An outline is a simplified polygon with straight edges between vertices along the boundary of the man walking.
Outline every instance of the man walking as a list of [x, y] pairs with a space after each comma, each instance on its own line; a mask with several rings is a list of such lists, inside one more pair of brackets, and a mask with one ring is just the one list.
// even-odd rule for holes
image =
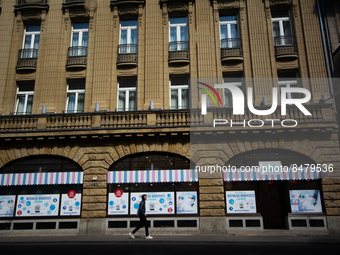
[[148, 195], [144, 194], [142, 196], [142, 201], [141, 201], [137, 210], [137, 215], [139, 216], [140, 220], [139, 225], [130, 233], [129, 234], [132, 239], [136, 239], [135, 238], [134, 234], [142, 227], [145, 226], [145, 229], [146, 239], [153, 239], [153, 237], [149, 235], [148, 229], [148, 225], [146, 217], [147, 216], [145, 212], [146, 211], [145, 208], [146, 208], [145, 201], [147, 200], [147, 196]]

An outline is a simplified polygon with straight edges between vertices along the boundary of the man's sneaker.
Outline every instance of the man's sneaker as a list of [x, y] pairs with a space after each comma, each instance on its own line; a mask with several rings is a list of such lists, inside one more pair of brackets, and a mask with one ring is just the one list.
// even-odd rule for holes
[[133, 239], [135, 239], [135, 237], [133, 233], [129, 233], [129, 236]]
[[153, 239], [153, 237], [149, 235], [150, 236], [146, 236], [146, 239]]

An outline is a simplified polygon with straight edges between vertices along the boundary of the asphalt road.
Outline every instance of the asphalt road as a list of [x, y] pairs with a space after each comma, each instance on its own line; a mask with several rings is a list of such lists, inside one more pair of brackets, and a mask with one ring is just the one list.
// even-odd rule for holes
[[184, 254], [189, 255], [193, 254], [198, 255], [202, 254], [207, 255], [224, 254], [247, 255], [279, 254], [292, 255], [296, 254], [300, 255], [327, 254], [336, 254], [339, 252], [340, 244], [301, 244], [279, 243], [258, 244], [250, 243], [239, 243], [235, 244], [229, 243], [204, 243], [200, 244], [196, 243], [187, 243], [183, 244], [169, 243], [154, 243], [152, 241], [144, 243], [126, 243], [122, 244], [90, 243], [68, 243], [64, 244], [46, 243], [33, 243], [29, 244], [25, 243], [10, 243], [12, 244], [0, 243], [1, 254], [15, 255], [20, 254], [25, 255], [29, 254], [42, 255], [83, 255], [87, 254], [96, 255], [126, 255], [130, 254], [139, 255], [180, 255]]

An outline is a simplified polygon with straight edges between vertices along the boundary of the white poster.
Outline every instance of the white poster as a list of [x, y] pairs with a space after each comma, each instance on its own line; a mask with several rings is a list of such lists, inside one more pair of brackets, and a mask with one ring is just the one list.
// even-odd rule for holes
[[59, 208], [59, 194], [42, 195], [38, 194], [40, 195], [18, 195], [18, 199], [16, 209], [16, 215], [17, 217], [34, 216], [58, 216]]
[[128, 192], [124, 193], [121, 196], [117, 197], [115, 193], [109, 193], [108, 208], [108, 215], [128, 215]]
[[138, 193], [131, 193], [130, 198], [130, 214], [133, 215], [137, 215], [137, 210], [143, 194], [147, 194], [146, 209], [146, 214], [174, 214], [174, 192], [160, 192], [148, 193], [140, 192]]
[[69, 192], [68, 194], [62, 194], [61, 205], [61, 209], [60, 216], [79, 216], [81, 212], [81, 193], [69, 196]]
[[177, 205], [177, 214], [196, 214], [198, 213], [197, 204], [197, 192], [195, 191], [186, 191], [184, 192], [176, 192], [177, 202], [176, 207]]
[[15, 195], [10, 195], [6, 196], [0, 196], [0, 217], [13, 217], [14, 215], [14, 209], [16, 197]]
[[290, 190], [289, 193], [290, 193], [291, 211], [293, 213], [321, 213], [322, 211], [322, 206], [321, 202], [320, 191], [318, 190]]
[[226, 199], [227, 213], [233, 214], [242, 213], [257, 213], [256, 208], [255, 191], [226, 191]]

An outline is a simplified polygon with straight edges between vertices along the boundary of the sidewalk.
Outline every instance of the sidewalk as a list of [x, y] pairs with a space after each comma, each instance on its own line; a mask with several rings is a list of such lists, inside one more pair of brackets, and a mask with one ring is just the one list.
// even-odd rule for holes
[[145, 240], [145, 235], [139, 234], [141, 235], [136, 235], [136, 239], [132, 239], [127, 235], [88, 235], [66, 236], [33, 236], [11, 237], [0, 237], [0, 245], [13, 243], [18, 244], [71, 244], [80, 243], [113, 244], [117, 244], [152, 243], [156, 244], [165, 243], [177, 243], [196, 244], [194, 243], [207, 244], [219, 243], [227, 244], [225, 243], [236, 244], [264, 244], [273, 245], [279, 243], [285, 243], [289, 245], [296, 244], [335, 244], [340, 245], [340, 236], [271, 236], [239, 236], [217, 235], [153, 235], [154, 239], [150, 240]]

